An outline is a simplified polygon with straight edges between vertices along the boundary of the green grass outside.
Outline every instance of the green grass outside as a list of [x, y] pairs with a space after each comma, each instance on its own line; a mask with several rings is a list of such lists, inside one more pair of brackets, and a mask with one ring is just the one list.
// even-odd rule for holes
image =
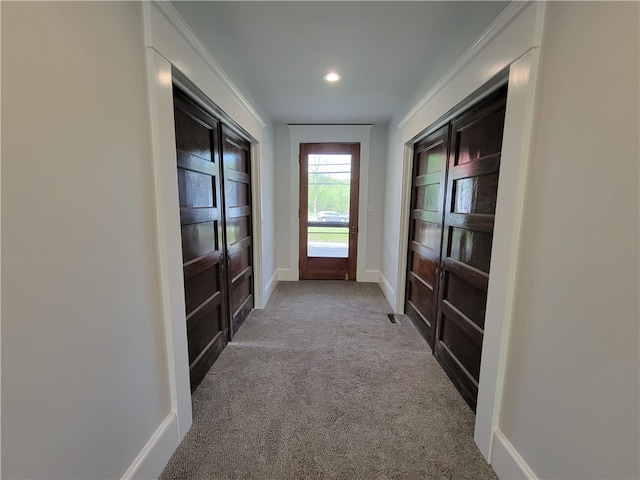
[[333, 243], [348, 243], [348, 227], [340, 228], [342, 227], [308, 227], [308, 241], [313, 241]]

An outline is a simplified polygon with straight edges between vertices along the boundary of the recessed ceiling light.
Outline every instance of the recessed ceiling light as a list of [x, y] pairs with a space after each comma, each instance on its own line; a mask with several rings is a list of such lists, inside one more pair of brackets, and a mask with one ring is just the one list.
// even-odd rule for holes
[[323, 75], [324, 80], [328, 82], [335, 82], [339, 81], [342, 77], [343, 76], [338, 73], [333, 71], [329, 72], [328, 72]]

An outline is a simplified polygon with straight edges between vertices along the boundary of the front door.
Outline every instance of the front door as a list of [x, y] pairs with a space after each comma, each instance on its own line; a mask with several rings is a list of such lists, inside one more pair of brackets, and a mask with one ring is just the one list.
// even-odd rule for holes
[[300, 262], [300, 279], [331, 279], [356, 280], [357, 241], [360, 144], [345, 144], [316, 143], [300, 145], [300, 208], [299, 212], [300, 230]]
[[194, 103], [180, 91], [174, 88], [174, 109], [177, 156], [177, 166], [181, 229], [188, 347], [191, 389], [195, 389], [227, 343], [224, 241], [221, 194], [218, 121]]

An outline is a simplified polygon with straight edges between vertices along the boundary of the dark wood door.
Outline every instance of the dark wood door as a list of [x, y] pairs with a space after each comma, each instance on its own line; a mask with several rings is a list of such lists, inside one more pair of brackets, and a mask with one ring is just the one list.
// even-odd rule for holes
[[226, 252], [228, 261], [227, 278], [230, 313], [231, 335], [236, 333], [254, 306], [252, 220], [250, 144], [222, 124], [222, 139], [225, 217], [226, 237]]
[[174, 104], [180, 213], [189, 361], [190, 365], [191, 390], [195, 389], [227, 343], [224, 237], [220, 188], [220, 167], [218, 121], [195, 104], [181, 91], [174, 89]]
[[300, 144], [299, 264], [300, 279], [319, 279], [356, 280], [357, 262], [359, 173], [360, 157], [360, 144], [339, 143]]
[[437, 295], [442, 239], [443, 204], [444, 200], [449, 131], [449, 124], [432, 133], [414, 147], [413, 174], [407, 269], [407, 281], [405, 311], [412, 322], [433, 349], [438, 299]]
[[452, 122], [445, 208], [441, 278], [434, 354], [470, 406], [475, 411], [477, 398], [492, 243], [506, 103], [506, 85], [468, 113]]

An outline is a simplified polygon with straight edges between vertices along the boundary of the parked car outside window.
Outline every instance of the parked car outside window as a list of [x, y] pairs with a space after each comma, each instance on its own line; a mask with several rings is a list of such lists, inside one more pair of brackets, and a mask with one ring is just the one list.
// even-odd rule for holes
[[317, 217], [318, 221], [325, 222], [336, 222], [340, 221], [340, 215], [338, 212], [332, 211], [322, 211], [318, 212]]

